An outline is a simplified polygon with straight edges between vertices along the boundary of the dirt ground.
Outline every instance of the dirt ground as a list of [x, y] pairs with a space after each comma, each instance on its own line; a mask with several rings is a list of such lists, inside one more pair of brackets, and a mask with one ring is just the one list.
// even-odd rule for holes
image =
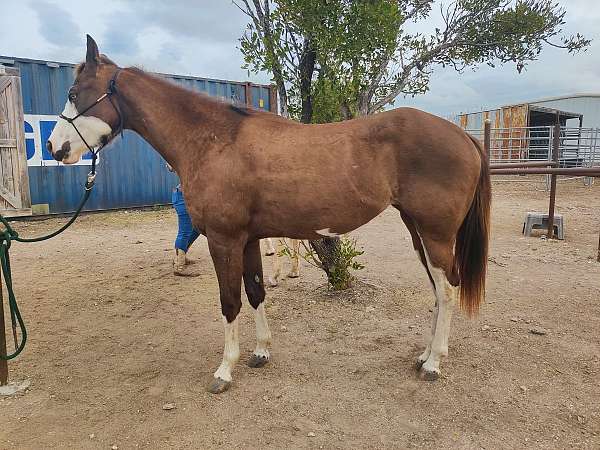
[[[204, 390], [221, 359], [223, 334], [216, 281], [204, 237], [190, 251], [202, 276], [182, 279], [171, 275], [171, 249], [177, 222], [172, 210], [124, 212], [87, 215], [61, 236], [41, 244], [16, 244], [11, 248], [16, 292], [31, 335], [26, 351], [9, 365], [13, 381], [29, 379], [32, 387], [22, 395], [0, 398], [0, 448], [30, 449], [229, 448], [459, 448], [463, 449], [568, 448], [600, 448], [600, 263], [595, 262], [600, 221], [600, 182], [590, 189], [578, 182], [559, 183], [557, 209], [565, 216], [567, 240], [560, 242], [521, 237], [521, 226], [526, 211], [546, 209], [548, 197], [541, 184], [494, 184], [493, 225], [487, 296], [479, 317], [472, 320], [459, 313], [453, 319], [449, 356], [442, 364], [442, 378], [434, 383], [419, 380], [413, 366], [428, 333], [433, 296], [424, 271], [412, 250], [408, 233], [395, 210], [389, 210], [354, 233], [365, 251], [355, 290], [335, 295], [323, 289], [323, 274], [303, 262], [301, 279], [287, 279], [267, 293], [267, 309], [274, 338], [271, 363], [263, 369], [250, 369], [243, 363], [255, 345], [253, 317], [245, 301], [240, 328], [242, 359], [236, 369], [232, 389], [217, 397]], [[64, 218], [18, 224], [22, 234], [35, 235], [55, 228]], [[530, 333], [535, 327], [547, 330], [545, 336]], [[176, 404], [173, 410], [163, 410], [165, 403]]]

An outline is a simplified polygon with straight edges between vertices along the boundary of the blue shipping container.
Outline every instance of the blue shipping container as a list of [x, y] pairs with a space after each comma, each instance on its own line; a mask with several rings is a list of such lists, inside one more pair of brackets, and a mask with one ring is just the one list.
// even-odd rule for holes
[[[32, 205], [39, 205], [38, 211], [46, 210], [51, 213], [64, 213], [74, 211], [80, 200], [84, 183], [89, 169], [90, 159], [85, 157], [78, 165], [68, 166], [56, 163], [46, 150], [44, 145], [65, 105], [67, 92], [73, 81], [74, 64], [0, 56], [0, 64], [20, 69], [25, 123], [24, 122], [30, 188]], [[170, 203], [172, 189], [177, 183], [176, 176], [166, 170], [163, 159], [150, 145], [135, 133], [126, 130], [123, 139], [119, 138], [105, 151], [100, 154], [96, 184], [85, 210], [98, 210], [166, 204]], [[250, 93], [252, 107], [271, 110], [270, 86], [175, 75], [163, 75], [189, 89], [203, 92], [242, 104], [247, 104], [247, 89]]]

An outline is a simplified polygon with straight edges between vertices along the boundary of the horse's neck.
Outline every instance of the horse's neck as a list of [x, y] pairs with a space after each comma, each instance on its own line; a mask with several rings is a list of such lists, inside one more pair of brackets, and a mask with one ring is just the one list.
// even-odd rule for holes
[[193, 93], [175, 85], [170, 82], [134, 69], [129, 69], [123, 73], [119, 80], [119, 94], [124, 102], [125, 126], [139, 134], [156, 149], [171, 166], [179, 173], [181, 167], [188, 165], [190, 160], [198, 161], [204, 153], [216, 145], [215, 129], [221, 129], [225, 118], [219, 117], [226, 114], [226, 107], [200, 95]]

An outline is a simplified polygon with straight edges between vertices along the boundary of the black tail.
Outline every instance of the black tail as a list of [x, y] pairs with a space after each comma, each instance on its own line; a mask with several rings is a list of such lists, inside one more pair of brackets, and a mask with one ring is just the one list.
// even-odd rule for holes
[[480, 177], [471, 206], [457, 234], [455, 257], [455, 263], [459, 273], [460, 281], [460, 307], [472, 316], [476, 314], [485, 296], [485, 286], [488, 258], [491, 193], [491, 185], [488, 159], [480, 142], [471, 136], [469, 136], [479, 151], [481, 162]]

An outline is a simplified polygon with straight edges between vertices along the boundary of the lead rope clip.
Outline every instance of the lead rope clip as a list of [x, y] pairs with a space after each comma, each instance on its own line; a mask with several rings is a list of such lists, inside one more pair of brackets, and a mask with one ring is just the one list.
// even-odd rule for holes
[[91, 190], [94, 184], [96, 176], [96, 174], [92, 172], [89, 172], [87, 176], [87, 180], [85, 186], [85, 190], [89, 191], [90, 190]]

